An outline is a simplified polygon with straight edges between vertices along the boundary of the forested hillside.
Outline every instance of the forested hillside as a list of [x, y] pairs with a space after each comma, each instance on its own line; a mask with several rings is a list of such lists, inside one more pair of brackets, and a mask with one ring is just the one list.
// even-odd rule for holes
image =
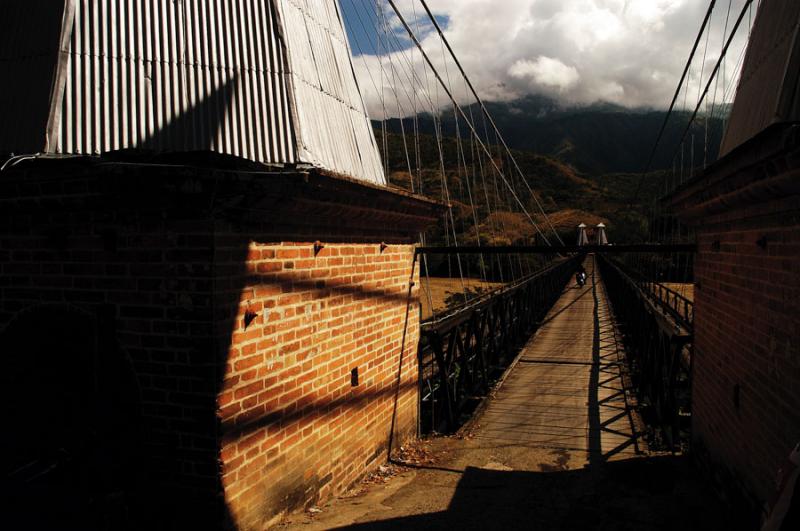
[[[417, 142], [408, 134], [405, 139], [399, 134], [387, 133], [385, 147], [381, 128], [376, 128], [376, 138], [385, 156], [391, 184], [438, 199], [449, 199], [452, 206], [455, 237], [460, 245], [475, 244], [480, 236], [481, 244], [500, 245], [541, 242], [527, 217], [515, 205], [515, 201], [501, 179], [496, 177], [488, 161], [476, 161], [470, 155], [470, 141], [462, 141], [463, 158], [458, 159], [459, 147], [455, 137], [443, 137], [441, 146], [442, 162], [434, 135], [420, 134]], [[522, 150], [514, 150], [513, 154], [531, 189], [536, 191], [544, 210], [566, 243], [574, 242], [577, 225], [582, 222], [592, 226], [602, 221], [607, 224], [610, 241], [624, 242], [642, 240], [645, 232], [645, 206], [651, 204], [658, 192], [658, 173], [646, 178], [637, 202], [630, 209], [628, 204], [639, 181], [639, 174], [621, 173], [594, 175], [584, 173], [559, 160]], [[543, 229], [547, 227], [535, 202], [506, 159], [498, 155], [493, 161], [501, 168], [527, 209]], [[443, 222], [429, 233], [429, 243], [446, 243], [453, 238], [451, 226], [446, 234]], [[497, 146], [492, 146], [493, 153], [501, 153]], [[415, 146], [419, 148], [419, 160], [416, 155]], [[442, 179], [442, 164], [446, 178]]]
[[[635, 173], [643, 171], [654, 142], [664, 118], [664, 111], [647, 109], [633, 110], [611, 104], [603, 103], [578, 107], [565, 107], [544, 96], [530, 96], [513, 102], [487, 102], [486, 106], [510, 147], [541, 154], [557, 159], [591, 175], [603, 175], [613, 173]], [[697, 118], [688, 132], [685, 157], [693, 157], [700, 164], [704, 157], [711, 163], [719, 147], [726, 108], [716, 108], [711, 118], [702, 115]], [[671, 167], [673, 155], [690, 117], [691, 112], [675, 111], [671, 117], [663, 137], [662, 148], [657, 153], [651, 169], [665, 169]], [[446, 136], [456, 136], [454, 113], [451, 109], [441, 112], [442, 133]], [[419, 131], [430, 134], [434, 133], [434, 120], [430, 114], [419, 114], [417, 118]], [[481, 111], [476, 105], [464, 108], [467, 114], [476, 118], [476, 122], [481, 123]], [[400, 120], [386, 120], [387, 131], [397, 133], [401, 131]], [[404, 126], [409, 131], [411, 119], [407, 117]], [[382, 127], [382, 122], [374, 121], [376, 128]], [[461, 134], [467, 136], [462, 122]]]

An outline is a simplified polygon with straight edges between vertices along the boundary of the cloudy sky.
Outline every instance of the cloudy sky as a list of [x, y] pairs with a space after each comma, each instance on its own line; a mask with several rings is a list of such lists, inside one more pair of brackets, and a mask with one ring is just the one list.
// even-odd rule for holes
[[[545, 94], [565, 104], [585, 104], [604, 101], [631, 107], [667, 107], [709, 3], [708, 0], [427, 0], [452, 46], [481, 96], [488, 100], [508, 101], [531, 94]], [[424, 69], [422, 60], [386, 1], [340, 0], [354, 57], [354, 64], [371, 116], [379, 117], [385, 107], [388, 115], [409, 114], [409, 109], [448, 101], [443, 92], [436, 93], [433, 75]], [[692, 101], [714, 65], [722, 48], [726, 17], [729, 31], [746, 0], [718, 0], [707, 38], [702, 39], [688, 85], [687, 101]], [[441, 42], [429, 23], [419, 0], [395, 0], [443, 76], [449, 77], [459, 100], [467, 101], [462, 81], [458, 77], [455, 65], [446, 58]], [[749, 20], [747, 15], [726, 60], [726, 80], [717, 87], [719, 101], [725, 86], [735, 85], [736, 64], [743, 46]]]

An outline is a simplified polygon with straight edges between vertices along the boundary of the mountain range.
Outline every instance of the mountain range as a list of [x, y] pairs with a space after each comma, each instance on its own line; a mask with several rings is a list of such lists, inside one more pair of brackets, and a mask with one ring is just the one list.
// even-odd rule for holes
[[[599, 103], [583, 106], [567, 106], [547, 97], [536, 95], [509, 102], [486, 102], [486, 107], [510, 147], [547, 156], [568, 164], [580, 172], [591, 175], [601, 175], [611, 173], [640, 173], [644, 170], [666, 111], [650, 109], [630, 109], [610, 103]], [[713, 117], [699, 115], [687, 132], [683, 155], [686, 166], [693, 160], [698, 165], [713, 161], [720, 145], [727, 108], [717, 108]], [[655, 170], [666, 169], [673, 165], [675, 155], [681, 157], [678, 146], [691, 116], [689, 111], [675, 111], [671, 116], [650, 169]], [[374, 127], [394, 133], [413, 130], [412, 118], [405, 118], [401, 128], [400, 119], [394, 118], [386, 121], [373, 121]], [[441, 111], [439, 117], [443, 136], [456, 136], [455, 114], [452, 107]], [[423, 133], [435, 134], [434, 115], [423, 113], [416, 116], [418, 130]], [[466, 114], [475, 118], [476, 127], [483, 128], [481, 109], [476, 104], [462, 108]], [[460, 134], [465, 137], [469, 134], [463, 121], [459, 120]]]

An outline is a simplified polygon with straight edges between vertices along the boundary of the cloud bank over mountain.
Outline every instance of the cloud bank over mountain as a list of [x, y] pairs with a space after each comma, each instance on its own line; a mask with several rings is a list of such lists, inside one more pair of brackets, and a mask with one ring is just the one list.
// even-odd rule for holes
[[[445, 34], [483, 99], [494, 101], [511, 101], [534, 93], [551, 97], [568, 106], [604, 101], [631, 108], [644, 107], [664, 108], [668, 105], [708, 5], [708, 0], [427, 0], [437, 19], [445, 22]], [[368, 48], [364, 26], [358, 29], [363, 35], [353, 48], [355, 69], [372, 118], [403, 115], [448, 104], [447, 95], [435, 89], [434, 75], [424, 67], [422, 58], [413, 46], [388, 5], [363, 14], [362, 21], [388, 29], [376, 34], [374, 45]], [[729, 1], [719, 0], [712, 19], [709, 36], [701, 41], [685, 95], [687, 104], [692, 106], [720, 54], [727, 17], [728, 32], [745, 0]], [[418, 0], [395, 0], [441, 73], [451, 83], [459, 101], [470, 101], [462, 82]], [[716, 88], [718, 102], [726, 88], [735, 88], [736, 64], [744, 45], [749, 20], [747, 16], [726, 60], [725, 77]], [[360, 0], [341, 0], [353, 43], [355, 22]]]

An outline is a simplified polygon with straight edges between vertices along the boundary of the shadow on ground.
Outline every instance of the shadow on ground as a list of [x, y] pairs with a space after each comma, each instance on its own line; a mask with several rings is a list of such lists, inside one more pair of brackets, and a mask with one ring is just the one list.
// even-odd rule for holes
[[[346, 528], [365, 529], [515, 529], [570, 530], [725, 530], [740, 529], [717, 500], [707, 494], [710, 490], [696, 476], [686, 457], [662, 456], [649, 458], [634, 458], [576, 470], [532, 472], [493, 470], [471, 467], [464, 470], [448, 508], [443, 511], [354, 524]], [[384, 503], [392, 506], [391, 498]]]
[[[585, 263], [592, 284], [580, 290], [567, 288], [520, 356], [519, 361], [464, 438], [435, 442], [445, 460], [432, 465], [417, 466], [413, 481], [377, 503], [369, 503], [369, 509], [350, 520], [325, 521], [323, 517], [313, 523], [321, 528], [346, 525], [358, 529], [483, 529], [588, 530], [744, 530], [749, 522], [739, 520], [723, 505], [686, 456], [653, 454], [641, 456], [627, 393], [622, 370], [625, 358], [601, 278], [595, 274], [592, 257]], [[342, 517], [341, 507], [327, 512], [333, 517]]]

